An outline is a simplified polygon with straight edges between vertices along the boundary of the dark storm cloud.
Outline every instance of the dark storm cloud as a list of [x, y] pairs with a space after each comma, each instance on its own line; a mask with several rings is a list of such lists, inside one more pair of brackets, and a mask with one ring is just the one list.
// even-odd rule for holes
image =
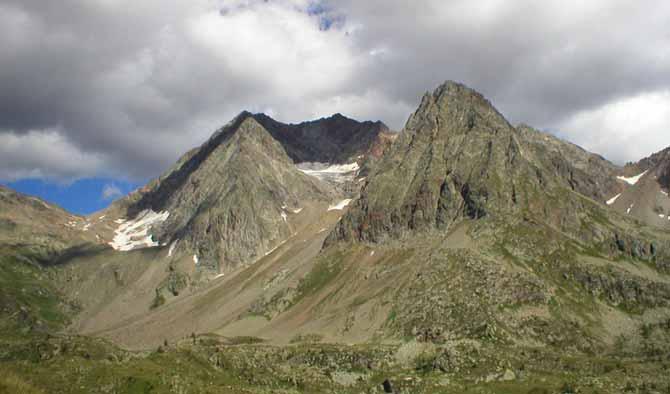
[[[66, 0], [59, 2], [5, 0], [0, 7], [0, 178], [9, 179], [31, 176], [58, 178], [104, 175], [138, 178], [157, 175], [186, 150], [202, 142], [211, 132], [243, 109], [263, 111], [284, 121], [297, 121], [341, 112], [362, 119], [382, 119], [399, 130], [423, 93], [446, 79], [460, 80], [487, 95], [510, 120], [542, 127], [619, 161], [633, 159], [670, 144], [668, 139], [670, 70], [670, 4], [661, 1], [519, 2], [483, 1], [474, 6], [465, 1], [328, 1], [286, 0], [180, 1]], [[631, 112], [625, 120], [614, 122], [621, 111]], [[639, 125], [626, 119], [645, 118]]]
[[[81, 173], [86, 175], [104, 171], [132, 176], [152, 175], [169, 164], [177, 155], [204, 138], [206, 134], [233, 114], [235, 110], [221, 106], [209, 122], [209, 112], [229, 96], [248, 102], [262, 90], [251, 81], [238, 81], [228, 73], [224, 65], [212, 62], [211, 55], [191, 45], [179, 30], [190, 16], [189, 10], [169, 5], [171, 14], [163, 12], [162, 2], [143, 2], [144, 6], [137, 7], [125, 2], [64, 1], [57, 5], [22, 1], [0, 5], [0, 63], [0, 79], [4, 87], [0, 91], [0, 128], [16, 135], [32, 133], [34, 142], [38, 134], [62, 133], [72, 148], [104, 158], [96, 168], [82, 166]], [[56, 162], [54, 166], [44, 173], [58, 173]], [[64, 171], [63, 175], [71, 177], [72, 171]]]
[[385, 87], [389, 94], [401, 96], [408, 101], [446, 78], [463, 81], [484, 92], [515, 121], [527, 121], [541, 126], [556, 124], [576, 111], [592, 108], [614, 99], [652, 90], [666, 90], [670, 84], [670, 30], [666, 22], [670, 14], [670, 4], [663, 2], [632, 2], [610, 1], [576, 2], [497, 1], [479, 2], [423, 2], [423, 8], [404, 1], [349, 1], [345, 7], [338, 1], [332, 3], [348, 9], [350, 23], [361, 25], [356, 43], [370, 49], [384, 48], [387, 61], [380, 60], [380, 65], [361, 79]]

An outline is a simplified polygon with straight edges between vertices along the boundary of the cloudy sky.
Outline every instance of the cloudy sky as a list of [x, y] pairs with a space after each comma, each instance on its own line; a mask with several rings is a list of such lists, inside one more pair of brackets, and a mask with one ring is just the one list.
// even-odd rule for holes
[[281, 121], [296, 122], [340, 112], [356, 119], [381, 120], [399, 131], [424, 92], [449, 79], [463, 82], [485, 94], [512, 123], [523, 122], [554, 133], [620, 163], [636, 160], [670, 144], [670, 1], [591, 0], [587, 1], [482, 0], [478, 1], [238, 0], [0, 0], [0, 182], [30, 179], [64, 183], [83, 178], [102, 178], [136, 183], [157, 175], [188, 149], [197, 145], [242, 109], [267, 113]]

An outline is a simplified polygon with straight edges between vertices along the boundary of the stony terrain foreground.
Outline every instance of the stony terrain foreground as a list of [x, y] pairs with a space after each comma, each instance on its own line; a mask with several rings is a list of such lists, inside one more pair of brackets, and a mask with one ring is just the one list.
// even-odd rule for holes
[[74, 216], [40, 200], [0, 188], [0, 393], [670, 393], [670, 214], [668, 149], [624, 167], [525, 125], [513, 126], [482, 95], [458, 83], [448, 82], [426, 94], [400, 134], [391, 134], [381, 122], [357, 122], [340, 115], [295, 125], [282, 124], [264, 115], [243, 112], [153, 182], [90, 217]]

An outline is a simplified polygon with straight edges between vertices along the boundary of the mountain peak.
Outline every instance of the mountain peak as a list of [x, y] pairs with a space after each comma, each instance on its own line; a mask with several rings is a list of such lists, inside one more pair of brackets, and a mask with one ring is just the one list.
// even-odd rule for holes
[[292, 230], [286, 216], [285, 207], [301, 207], [311, 201], [327, 200], [327, 190], [296, 168], [280, 142], [274, 139], [253, 114], [244, 111], [220, 130], [198, 149], [180, 160], [168, 173], [153, 183], [147, 191], [127, 208], [127, 217], [136, 222], [142, 214], [154, 212], [165, 217], [153, 226], [151, 235], [162, 244], [178, 245], [179, 254], [193, 256], [196, 265], [224, 271], [254, 260], [290, 236]]
[[296, 125], [283, 124], [262, 113], [254, 114], [248, 111], [243, 111], [214, 133], [203, 145], [187, 153], [164, 175], [147, 186], [141, 193], [123, 202], [127, 219], [134, 223], [148, 214], [163, 215], [162, 221], [151, 226], [152, 242], [179, 244], [180, 255], [187, 252], [197, 257], [198, 265], [225, 271], [258, 258], [291, 235], [290, 208], [299, 213], [303, 206], [328, 200], [334, 191], [302, 172], [293, 164], [301, 162], [351, 163], [372, 152], [379, 135], [386, 130], [378, 124], [370, 122], [361, 123], [341, 115]]
[[253, 113], [247, 110], [243, 110], [233, 119], [237, 119], [246, 118], [254, 115]]
[[412, 114], [407, 123], [405, 129], [410, 130], [423, 129], [422, 125], [425, 121], [448, 123], [452, 125], [452, 132], [457, 129], [464, 133], [476, 127], [476, 123], [485, 123], [489, 126], [496, 125], [496, 129], [504, 128], [509, 130], [514, 129], [507, 121], [482, 94], [463, 84], [452, 81], [446, 81], [431, 92], [425, 93], [417, 110]]
[[[490, 217], [513, 219], [521, 217], [531, 217], [559, 226], [571, 226], [580, 220], [576, 217], [573, 223], [558, 216], [547, 218], [547, 213], [556, 210], [559, 204], [569, 204], [574, 202], [555, 201], [555, 196], [567, 191], [575, 191], [600, 201], [617, 187], [613, 175], [615, 168], [585, 152], [579, 151], [556, 139], [547, 138], [534, 130], [517, 131], [484, 96], [462, 84], [448, 81], [424, 96], [419, 107], [411, 116], [396, 142], [382, 159], [361, 193], [329, 239], [347, 239], [378, 242], [388, 238], [398, 238], [410, 231], [419, 231], [434, 228], [444, 230], [463, 220]], [[579, 164], [572, 163], [572, 157], [578, 158]]]
[[465, 218], [476, 219], [493, 214], [517, 209], [516, 186], [528, 173], [514, 129], [482, 95], [464, 85], [449, 81], [424, 96], [419, 107], [410, 118], [389, 153], [383, 156], [376, 171], [370, 178], [359, 199], [339, 224], [337, 237], [376, 241], [389, 237], [399, 237], [408, 230], [435, 228], [445, 228]]
[[463, 83], [451, 80], [446, 80], [434, 89], [433, 94], [437, 95], [444, 94], [448, 94], [453, 96], [462, 94], [471, 95], [476, 95], [481, 96], [481, 94], [476, 91]]
[[490, 106], [492, 105], [483, 95], [474, 89], [469, 87], [465, 84], [449, 80], [447, 80], [434, 89], [432, 92], [427, 92], [424, 97], [427, 96], [431, 96], [436, 102], [446, 102], [461, 101], [473, 103]]

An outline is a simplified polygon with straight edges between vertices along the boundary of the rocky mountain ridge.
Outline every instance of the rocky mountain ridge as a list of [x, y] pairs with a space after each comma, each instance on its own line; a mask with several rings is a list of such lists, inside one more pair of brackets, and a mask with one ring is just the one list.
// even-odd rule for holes
[[[143, 188], [116, 202], [108, 210], [95, 214], [116, 219], [117, 227], [113, 232], [101, 230], [114, 248], [125, 251], [148, 246], [171, 245], [171, 252], [183, 257], [186, 253], [197, 266], [222, 272], [256, 260], [291, 236], [292, 232], [291, 218], [299, 214], [306, 205], [317, 202], [335, 202], [358, 193], [358, 184], [354, 179], [359, 172], [364, 173], [389, 145], [394, 136], [382, 122], [358, 122], [338, 114], [331, 117], [298, 124], [282, 124], [263, 114], [252, 114], [244, 110], [225, 126], [218, 130], [200, 147], [188, 152], [166, 173]], [[327, 178], [334, 182], [318, 182]]]
[[670, 147], [653, 154], [635, 163], [627, 163], [616, 178], [621, 186], [620, 191], [607, 200], [607, 204], [618, 212], [628, 215], [648, 224], [663, 228], [670, 228], [670, 198], [667, 194], [670, 190]]
[[272, 136], [283, 145], [287, 153], [295, 163], [310, 162], [319, 162], [333, 164], [347, 164], [361, 159], [370, 153], [374, 156], [379, 157], [382, 151], [383, 140], [395, 135], [382, 121], [371, 121], [359, 122], [344, 116], [338, 113], [326, 118], [294, 124], [286, 124], [276, 121], [264, 114], [252, 115], [255, 119], [265, 127]]
[[[427, 228], [446, 229], [462, 220], [483, 218], [487, 216], [504, 217], [510, 215], [549, 221], [564, 231], [568, 225], [579, 227], [576, 213], [565, 207], [570, 204], [564, 200], [556, 201], [556, 197], [567, 190], [601, 202], [620, 188], [615, 176], [618, 168], [600, 157], [525, 126], [515, 128], [480, 94], [460, 84], [448, 82], [424, 96], [418, 109], [410, 118], [397, 141], [381, 161], [361, 192], [361, 196], [341, 222], [333, 238], [379, 241], [387, 237], [397, 238], [408, 231]], [[550, 202], [562, 205], [552, 207]]]
[[51, 203], [46, 202], [39, 198], [22, 194], [0, 185], [0, 248], [26, 254], [45, 263], [49, 263], [60, 255], [73, 248], [88, 244], [96, 244], [98, 240], [94, 232], [90, 231], [91, 223], [86, 217], [74, 215]]
[[[397, 138], [375, 122], [360, 123], [338, 116], [298, 125], [283, 125], [264, 116], [242, 113], [198, 148], [191, 150], [161, 177], [103, 212], [82, 220], [77, 232], [108, 237], [115, 248], [96, 248], [61, 259], [57, 267], [40, 268], [33, 282], [46, 284], [70, 307], [68, 329], [79, 335], [101, 337], [127, 349], [150, 351], [162, 362], [184, 354], [208, 370], [207, 377], [227, 378], [231, 373], [261, 393], [290, 381], [288, 392], [374, 392], [401, 387], [401, 392], [464, 392], [465, 388], [511, 393], [587, 391], [597, 386], [607, 393], [670, 384], [661, 364], [670, 347], [670, 231], [637, 215], [626, 198], [639, 198], [639, 187], [663, 197], [664, 155], [657, 155], [633, 167], [621, 168], [576, 146], [523, 125], [514, 128], [484, 96], [461, 84], [449, 81], [426, 95]], [[27, 323], [54, 314], [22, 296], [24, 283], [6, 279], [3, 284], [22, 283], [5, 296], [0, 286], [0, 299], [11, 314], [0, 319], [29, 329], [46, 325]], [[35, 352], [46, 359], [62, 360], [72, 347], [39, 343]], [[123, 368], [129, 364], [110, 356], [104, 368]], [[175, 376], [147, 379], [161, 389]], [[121, 392], [119, 379], [110, 379], [107, 386]], [[23, 268], [11, 259], [12, 276]], [[269, 371], [261, 379], [247, 371]], [[26, 364], [9, 358], [17, 370]], [[347, 145], [346, 138], [362, 137]]]

